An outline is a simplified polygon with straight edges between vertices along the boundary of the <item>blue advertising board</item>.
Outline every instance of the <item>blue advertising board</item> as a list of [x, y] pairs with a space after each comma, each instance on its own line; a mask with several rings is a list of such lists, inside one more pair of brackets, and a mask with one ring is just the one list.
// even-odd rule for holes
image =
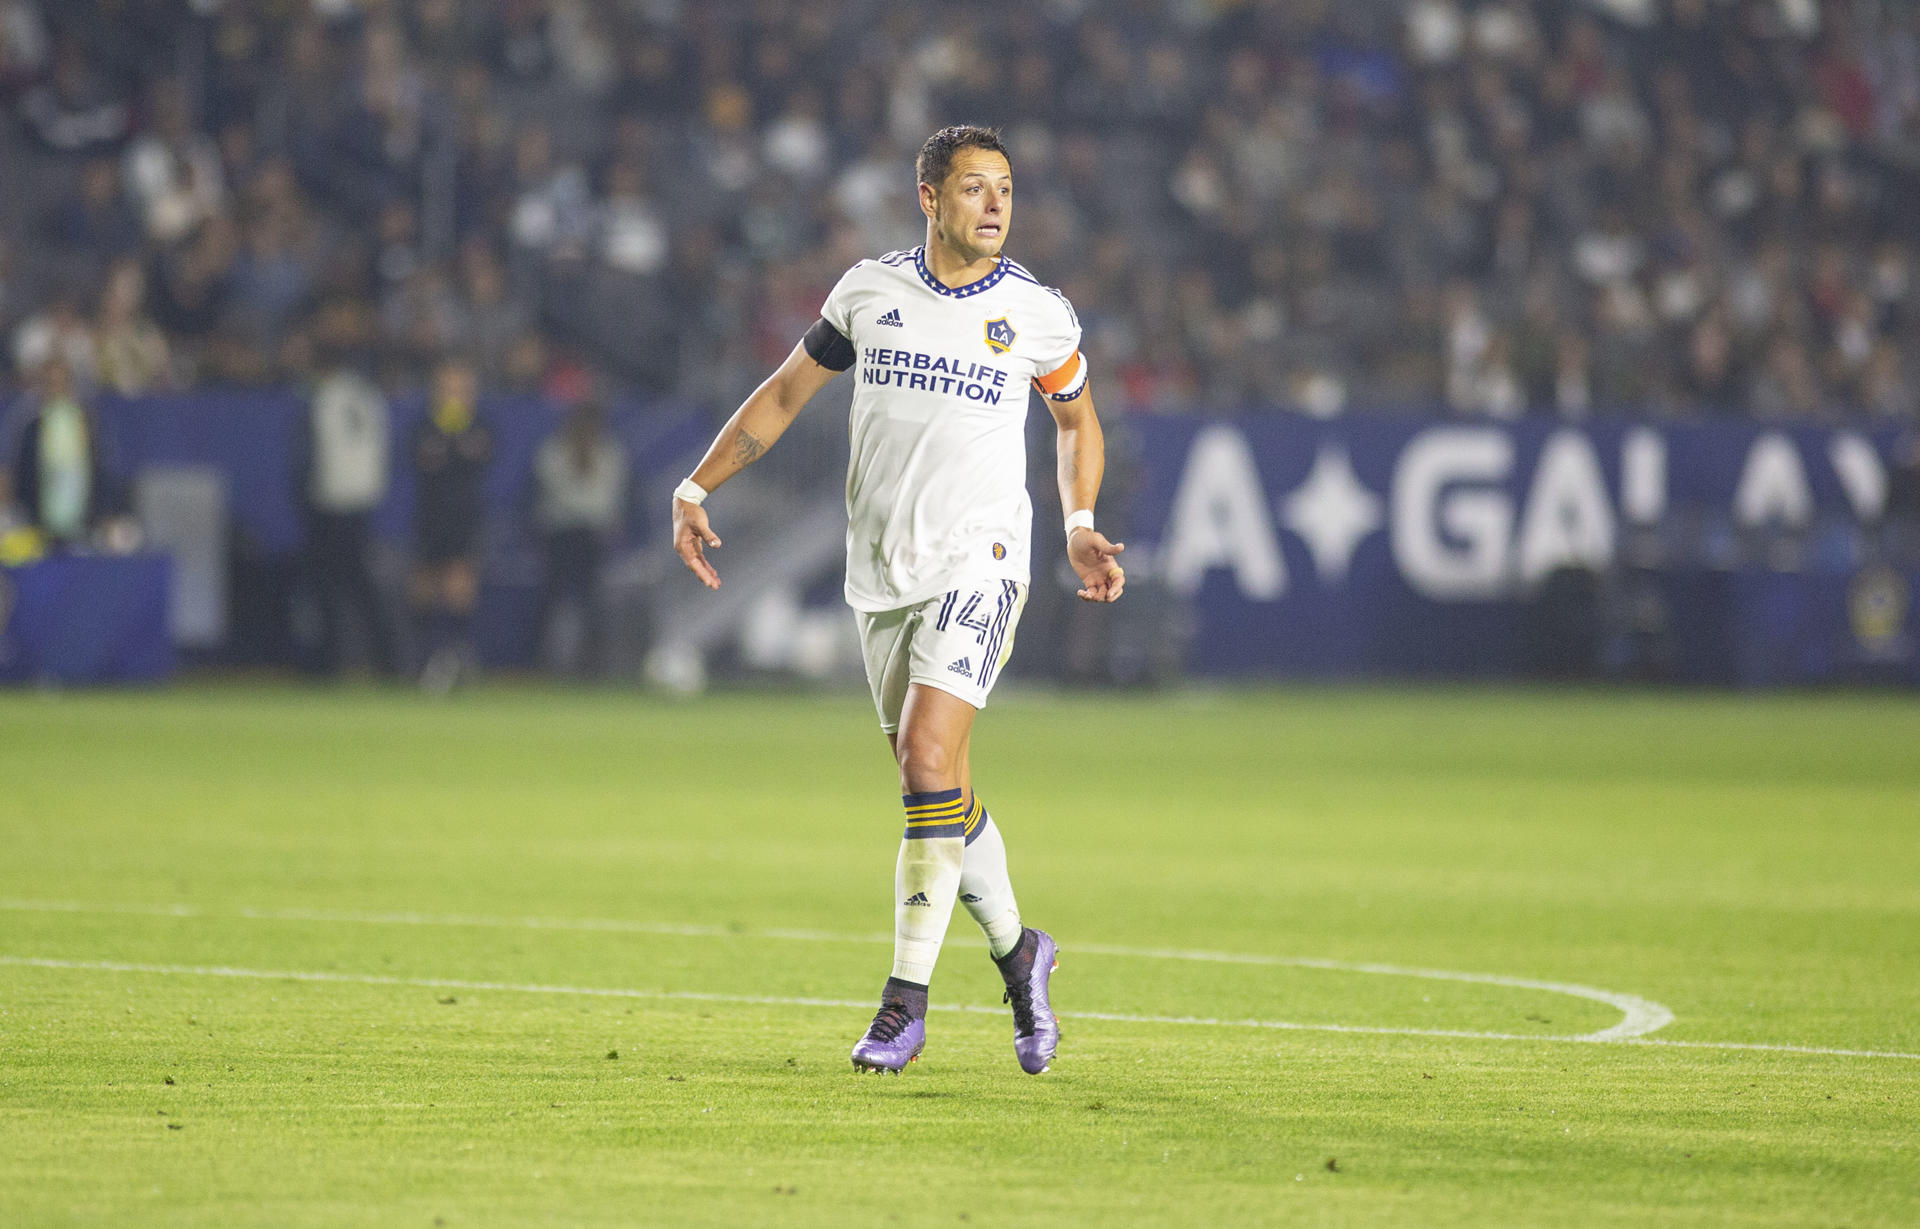
[[[1875, 678], [1916, 680], [1914, 576], [1876, 560], [1873, 533], [1887, 500], [1892, 433], [1724, 422], [1479, 422], [1374, 416], [1319, 420], [1283, 413], [1230, 418], [1148, 416], [1129, 423], [1141, 467], [1128, 506], [1130, 570], [1145, 570], [1192, 605], [1189, 669], [1205, 675], [1327, 676], [1525, 674], [1573, 598], [1553, 605], [1567, 577], [1588, 577], [1597, 671], [1611, 662], [1626, 672], [1636, 651], [1657, 654], [1662, 678], [1748, 684]], [[1653, 613], [1611, 615], [1621, 603], [1652, 602]], [[1636, 648], [1636, 626], [1658, 641]]]
[[0, 568], [0, 682], [58, 684], [160, 682], [172, 674], [176, 654], [167, 628], [172, 565], [165, 555], [110, 556], [55, 554], [22, 566]]

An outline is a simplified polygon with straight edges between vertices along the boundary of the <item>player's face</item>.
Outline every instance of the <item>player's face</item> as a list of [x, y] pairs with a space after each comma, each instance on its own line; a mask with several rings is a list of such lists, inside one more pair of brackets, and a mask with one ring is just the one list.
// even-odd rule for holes
[[998, 152], [974, 148], [957, 150], [947, 178], [937, 193], [923, 189], [923, 206], [931, 218], [936, 239], [968, 263], [999, 256], [1010, 226], [1012, 203], [1012, 180], [1008, 160]]

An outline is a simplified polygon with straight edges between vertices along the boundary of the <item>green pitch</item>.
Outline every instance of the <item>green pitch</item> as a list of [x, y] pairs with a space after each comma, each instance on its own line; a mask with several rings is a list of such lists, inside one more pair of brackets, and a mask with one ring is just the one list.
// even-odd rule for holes
[[153, 694], [0, 695], [0, 1217], [11, 1225], [667, 1224], [1912, 1225], [1920, 1219], [1920, 702], [1913, 697], [1665, 695], [1487, 691], [1279, 691], [1179, 696], [1004, 697], [978, 728], [975, 784], [1005, 830], [1026, 916], [1059, 936], [1065, 1040], [1052, 1073], [1022, 1076], [985, 948], [957, 910], [934, 1001], [927, 1055], [901, 1078], [856, 1076], [845, 1059], [886, 973], [898, 790], [862, 698], [726, 695], [687, 704], [613, 693], [485, 689], [439, 703], [402, 693], [194, 688]]

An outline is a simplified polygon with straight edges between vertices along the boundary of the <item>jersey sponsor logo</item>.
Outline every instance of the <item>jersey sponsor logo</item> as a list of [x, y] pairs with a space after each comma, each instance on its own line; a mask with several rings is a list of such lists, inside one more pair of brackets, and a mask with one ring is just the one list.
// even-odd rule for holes
[[1003, 560], [1006, 556], [1006, 547], [1000, 542], [992, 543], [991, 552], [995, 560]]
[[1004, 354], [1011, 350], [1016, 340], [1016, 333], [1005, 316], [985, 321], [985, 344], [996, 354]]
[[898, 308], [890, 310], [875, 321], [879, 325], [897, 327], [904, 327]]
[[949, 664], [947, 669], [952, 672], [971, 679], [972, 667], [968, 657], [963, 657]]
[[1000, 404], [1006, 386], [1007, 372], [991, 365], [920, 352], [882, 347], [865, 347], [862, 352], [860, 383], [941, 394], [987, 404]]

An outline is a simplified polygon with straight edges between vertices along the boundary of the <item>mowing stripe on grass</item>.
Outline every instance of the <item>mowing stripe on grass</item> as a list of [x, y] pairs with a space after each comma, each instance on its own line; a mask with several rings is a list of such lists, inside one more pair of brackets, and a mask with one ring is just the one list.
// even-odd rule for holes
[[[275, 970], [0, 955], [0, 966], [64, 970], [437, 989], [774, 1006], [831, 1007], [864, 1011], [872, 1007], [870, 1001], [794, 996], [762, 996], [721, 993], [568, 986], [303, 970]], [[1356, 1034], [1580, 1044], [1653, 1045], [1723, 1050], [1762, 1051], [1831, 1056], [1920, 1060], [1920, 1053], [1779, 1044], [1664, 1040], [1640, 1038], [1603, 1038], [1597, 1035], [1540, 1035], [1497, 1032], [1115, 1013], [1081, 1011], [1059, 1013], [1061, 1018], [1129, 1024], [1155, 1024]], [[972, 1005], [931, 1005], [933, 1011], [1005, 1016], [1004, 1007]]]
[[[0, 910], [83, 913], [124, 913], [187, 918], [226, 917], [260, 920], [331, 923], [562, 930], [663, 934], [678, 937], [748, 938], [796, 941], [892, 944], [890, 934], [852, 934], [790, 929], [757, 929], [605, 919], [569, 919], [399, 912], [364, 913], [303, 909], [240, 909], [216, 914], [187, 905], [106, 904], [0, 899]], [[1623, 1013], [1619, 1023], [1577, 1038], [1590, 1041], [1621, 1041], [1655, 1032], [1674, 1021], [1673, 1012], [1660, 1003], [1640, 997], [1577, 984], [1511, 976], [1326, 959], [1074, 943], [1070, 950], [1076, 955], [1286, 967], [1491, 985], [1556, 993], [1602, 1003]], [[1463, 1036], [1492, 1036], [1469, 1032]]]

